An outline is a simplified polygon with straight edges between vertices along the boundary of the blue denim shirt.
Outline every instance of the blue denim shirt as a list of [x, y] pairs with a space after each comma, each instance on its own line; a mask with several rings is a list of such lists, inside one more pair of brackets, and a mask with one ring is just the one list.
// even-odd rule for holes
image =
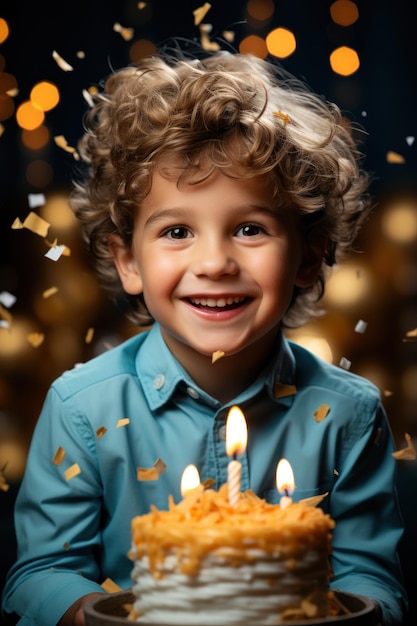
[[[108, 576], [124, 589], [131, 586], [132, 563], [129, 559], [131, 518], [149, 511], [151, 504], [166, 510], [169, 493], [179, 502], [181, 474], [188, 463], [196, 464], [202, 481], [212, 478], [217, 487], [227, 481], [228, 459], [225, 446], [225, 421], [231, 404], [238, 404], [245, 414], [248, 427], [247, 452], [238, 459], [242, 462], [241, 490], [250, 489], [271, 502], [279, 501], [275, 481], [276, 464], [282, 456], [292, 464], [296, 485], [293, 500], [329, 492], [322, 505], [335, 520], [332, 560], [333, 588], [372, 597], [381, 604], [387, 625], [400, 623], [404, 596], [396, 550], [402, 531], [395, 490], [394, 444], [378, 390], [368, 381], [319, 359], [306, 350], [281, 338], [275, 360], [249, 388], [225, 406], [196, 386], [165, 345], [158, 325], [63, 375], [50, 388], [32, 440], [25, 474], [16, 503], [16, 529], [18, 541], [18, 560], [9, 573], [3, 597], [3, 610], [22, 616], [19, 625], [54, 626], [69, 606], [80, 596], [103, 589], [99, 586]], [[138, 468], [151, 468], [159, 458], [167, 465], [158, 480], [138, 480]], [[314, 414], [323, 403], [330, 407], [327, 416], [319, 422]], [[65, 472], [76, 463], [81, 471], [69, 480]], [[59, 447], [65, 452], [62, 462], [52, 462]]]

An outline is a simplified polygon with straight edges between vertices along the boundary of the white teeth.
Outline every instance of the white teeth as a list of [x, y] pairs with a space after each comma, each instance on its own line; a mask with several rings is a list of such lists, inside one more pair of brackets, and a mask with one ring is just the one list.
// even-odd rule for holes
[[196, 305], [205, 306], [214, 308], [218, 307], [221, 308], [226, 306], [236, 304], [244, 301], [244, 297], [234, 296], [224, 297], [218, 299], [211, 297], [191, 298], [192, 303]]

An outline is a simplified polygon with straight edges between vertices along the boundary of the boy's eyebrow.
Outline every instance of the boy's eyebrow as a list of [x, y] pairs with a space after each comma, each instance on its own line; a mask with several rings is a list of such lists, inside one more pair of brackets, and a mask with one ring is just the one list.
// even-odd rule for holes
[[[191, 208], [178, 206], [179, 207], [162, 208], [148, 217], [145, 222], [144, 226], [150, 225], [162, 219], [169, 218], [177, 218], [186, 217], [192, 210]], [[241, 210], [244, 208], [248, 213], [255, 211], [261, 214], [276, 218], [280, 215], [280, 211], [275, 207], [263, 205], [251, 204], [243, 206], [238, 206], [234, 208]]]

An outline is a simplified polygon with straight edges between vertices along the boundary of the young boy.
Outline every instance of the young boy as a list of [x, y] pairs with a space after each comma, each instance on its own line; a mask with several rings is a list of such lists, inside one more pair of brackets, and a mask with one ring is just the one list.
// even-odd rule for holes
[[[181, 473], [190, 462], [197, 466], [202, 481], [212, 478], [218, 487], [228, 479], [224, 423], [230, 406], [239, 404], [248, 422], [248, 447], [242, 458], [241, 490], [251, 489], [271, 502], [276, 498], [275, 467], [281, 456], [290, 460], [296, 480], [295, 500], [329, 492], [322, 504], [336, 521], [333, 539], [333, 588], [374, 598], [386, 626], [400, 625], [405, 601], [396, 549], [402, 531], [395, 490], [395, 466], [393, 441], [377, 388], [362, 378], [326, 363], [283, 337], [283, 328], [302, 324], [312, 313], [324, 290], [326, 269], [350, 249], [369, 208], [367, 175], [360, 170], [357, 148], [338, 108], [313, 95], [308, 88], [268, 62], [246, 55], [219, 53], [200, 61], [153, 58], [111, 74], [86, 121], [87, 131], [79, 146], [89, 171], [76, 185], [71, 204], [81, 222], [103, 283], [117, 298], [122, 292], [132, 320], [152, 327], [88, 363], [63, 374], [50, 389], [33, 437], [26, 472], [15, 509], [20, 558], [10, 573], [4, 595], [3, 610], [21, 616], [20, 625], [84, 624], [82, 605], [104, 589], [99, 586], [108, 576], [124, 589], [131, 585], [130, 526], [132, 517], [148, 512], [151, 505], [166, 509], [169, 494], [179, 501]], [[152, 468], [158, 458], [167, 466], [157, 480], [138, 480], [137, 468]], [[325, 419], [316, 421], [314, 414], [323, 403], [329, 408]]]

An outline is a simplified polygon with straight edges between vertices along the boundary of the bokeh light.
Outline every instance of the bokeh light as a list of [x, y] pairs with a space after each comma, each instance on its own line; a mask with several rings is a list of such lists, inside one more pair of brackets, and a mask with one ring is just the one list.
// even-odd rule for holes
[[360, 68], [360, 61], [357, 52], [353, 49], [347, 46], [341, 46], [333, 51], [330, 56], [330, 63], [331, 67], [334, 72], [343, 76], [349, 76], [355, 73]]
[[44, 121], [45, 117], [43, 111], [42, 111], [35, 107], [33, 105], [29, 100], [20, 104], [16, 112], [16, 119], [19, 126], [24, 129], [29, 130], [33, 130], [41, 125]]
[[332, 20], [339, 25], [347, 27], [353, 24], [357, 21], [359, 17], [359, 13], [357, 5], [353, 1], [349, 0], [336, 0], [330, 7], [330, 12]]
[[247, 54], [252, 54], [259, 58], [265, 59], [268, 53], [268, 51], [265, 40], [261, 37], [257, 35], [249, 35], [240, 42], [239, 49], [240, 53]]
[[39, 150], [43, 148], [48, 144], [50, 137], [50, 133], [48, 129], [45, 125], [41, 124], [40, 126], [33, 130], [23, 130], [21, 136], [23, 145], [28, 148], [32, 150]]
[[382, 229], [386, 237], [399, 244], [407, 244], [417, 240], [417, 200], [410, 200], [408, 201], [399, 201], [394, 203], [390, 206], [386, 207], [382, 215], [381, 222]]
[[247, 13], [250, 17], [258, 21], [264, 21], [268, 20], [273, 16], [274, 12], [274, 3], [270, 0], [249, 0], [246, 7]]
[[282, 27], [278, 27], [269, 33], [266, 38], [266, 45], [269, 53], [274, 56], [283, 59], [293, 54], [296, 48], [296, 40], [294, 34], [289, 30]]
[[43, 188], [48, 186], [52, 182], [53, 178], [53, 171], [52, 166], [48, 162], [44, 160], [39, 159], [34, 161], [33, 161], [27, 166], [26, 171], [26, 179], [29, 184], [37, 188]]
[[369, 298], [372, 285], [369, 271], [362, 271], [356, 264], [346, 263], [346, 264], [335, 267], [327, 282], [325, 299], [327, 303], [335, 307], [349, 307], [355, 305], [360, 301], [366, 298]]
[[140, 39], [132, 44], [129, 50], [129, 54], [130, 60], [134, 63], [139, 61], [140, 59], [149, 57], [156, 53], [157, 51], [156, 45], [151, 41], [146, 39]]
[[34, 107], [39, 109], [42, 111], [48, 111], [54, 108], [59, 102], [60, 98], [58, 88], [52, 83], [48, 81], [41, 81], [32, 88], [30, 95], [30, 100]]
[[0, 44], [1, 44], [8, 38], [9, 34], [9, 27], [7, 22], [4, 18], [0, 18]]

